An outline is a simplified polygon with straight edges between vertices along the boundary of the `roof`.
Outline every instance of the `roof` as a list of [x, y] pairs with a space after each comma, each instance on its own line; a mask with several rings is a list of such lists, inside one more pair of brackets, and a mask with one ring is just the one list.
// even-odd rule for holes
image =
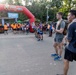
[[16, 19], [14, 18], [4, 17], [0, 17], [0, 19]]

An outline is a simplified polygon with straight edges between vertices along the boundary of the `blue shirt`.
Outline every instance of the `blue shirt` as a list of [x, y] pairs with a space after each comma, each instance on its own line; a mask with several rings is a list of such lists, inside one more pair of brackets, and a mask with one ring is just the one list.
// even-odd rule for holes
[[68, 49], [69, 50], [74, 53], [76, 53], [76, 22], [74, 22], [69, 26], [68, 31], [67, 39], [70, 41], [67, 47]]
[[50, 30], [52, 30], [52, 26], [50, 26]]

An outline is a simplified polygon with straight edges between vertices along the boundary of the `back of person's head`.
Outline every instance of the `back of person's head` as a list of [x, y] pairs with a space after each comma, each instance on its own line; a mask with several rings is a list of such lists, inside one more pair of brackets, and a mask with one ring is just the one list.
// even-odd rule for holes
[[70, 13], [76, 17], [76, 10], [70, 10]]

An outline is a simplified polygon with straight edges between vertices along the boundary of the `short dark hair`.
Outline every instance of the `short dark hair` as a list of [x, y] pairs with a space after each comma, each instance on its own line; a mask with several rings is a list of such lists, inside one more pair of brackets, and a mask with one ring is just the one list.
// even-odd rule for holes
[[56, 13], [60, 15], [63, 16], [63, 13], [61, 12]]
[[73, 16], [74, 14], [76, 18], [76, 10], [70, 10], [70, 12]]

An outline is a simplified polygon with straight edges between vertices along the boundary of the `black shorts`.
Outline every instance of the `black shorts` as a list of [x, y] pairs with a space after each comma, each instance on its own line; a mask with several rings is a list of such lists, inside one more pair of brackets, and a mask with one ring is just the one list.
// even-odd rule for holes
[[72, 62], [74, 59], [76, 62], [76, 53], [74, 53], [70, 51], [66, 48], [65, 47], [65, 52], [64, 59], [65, 59]]
[[5, 30], [3, 31], [7, 31], [9, 30]]
[[18, 29], [13, 29], [15, 31]]

